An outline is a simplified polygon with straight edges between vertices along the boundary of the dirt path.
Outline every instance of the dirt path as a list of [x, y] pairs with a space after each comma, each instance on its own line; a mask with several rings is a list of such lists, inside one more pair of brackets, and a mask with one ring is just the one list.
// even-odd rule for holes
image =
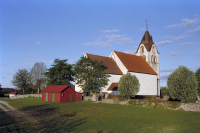
[[[16, 120], [20, 122], [24, 122], [33, 123], [37, 124], [38, 122], [36, 119], [29, 114], [25, 113], [14, 108], [7, 103], [7, 102], [0, 100], [0, 103], [5, 105], [6, 106], [8, 107], [6, 108], [4, 108], [4, 107], [0, 105], [0, 109], [1, 109], [6, 112], [6, 113], [12, 117]], [[7, 109], [8, 108], [10, 109]]]

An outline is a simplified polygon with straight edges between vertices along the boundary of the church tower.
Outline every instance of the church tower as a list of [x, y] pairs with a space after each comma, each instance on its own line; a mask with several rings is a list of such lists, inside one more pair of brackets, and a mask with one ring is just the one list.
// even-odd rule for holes
[[142, 56], [147, 62], [154, 70], [159, 76], [159, 53], [157, 49], [155, 44], [154, 43], [152, 39], [152, 37], [147, 30], [142, 38], [141, 42], [136, 52], [137, 57], [138, 56]]

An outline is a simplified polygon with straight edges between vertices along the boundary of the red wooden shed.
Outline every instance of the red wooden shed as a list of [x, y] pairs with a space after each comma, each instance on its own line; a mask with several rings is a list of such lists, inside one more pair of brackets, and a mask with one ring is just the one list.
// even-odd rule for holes
[[77, 93], [73, 88], [68, 85], [55, 85], [51, 84], [53, 85], [49, 86], [43, 90], [42, 91], [42, 101], [57, 102], [61, 103], [64, 102], [78, 102], [82, 101], [82, 94]]

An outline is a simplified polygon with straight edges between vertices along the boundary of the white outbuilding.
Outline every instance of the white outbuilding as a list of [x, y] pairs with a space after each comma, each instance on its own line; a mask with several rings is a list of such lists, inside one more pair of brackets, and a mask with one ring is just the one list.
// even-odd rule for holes
[[[104, 93], [108, 93], [112, 95], [116, 95], [119, 94], [118, 89], [118, 83], [122, 75], [127, 73], [128, 72], [136, 76], [139, 80], [140, 86], [140, 90], [137, 94], [137, 95], [144, 96], [155, 96], [159, 97], [160, 95], [160, 86], [159, 65], [159, 53], [156, 48], [156, 46], [153, 41], [151, 36], [148, 31], [146, 31], [136, 52], [136, 55], [129, 54], [121, 52], [116, 51], [112, 51], [109, 57], [107, 57], [96, 55], [86, 53], [84, 56], [89, 58], [98, 60], [99, 61], [103, 61], [104, 65], [108, 67], [107, 72], [111, 77], [109, 78], [108, 85], [100, 90]], [[82, 88], [81, 88], [77, 85], [75, 85], [75, 90], [78, 92], [82, 92]]]

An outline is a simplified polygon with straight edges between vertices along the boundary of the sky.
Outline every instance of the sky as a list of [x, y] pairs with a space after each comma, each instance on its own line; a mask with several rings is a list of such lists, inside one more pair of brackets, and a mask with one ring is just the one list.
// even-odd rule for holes
[[146, 19], [148, 26], [148, 30], [151, 35], [159, 53], [159, 57], [161, 86], [167, 86], [167, 77], [182, 64], [194, 72], [200, 67], [200, 8], [199, 10], [200, 1], [196, 0], [187, 1], [183, 0], [172, 1], [170, 0], [166, 1], [130, 0], [74, 0], [24, 0], [0, 0], [0, 83], [3, 88], [16, 88], [11, 84], [14, 74], [20, 69], [25, 69], [30, 70], [36, 62], [44, 62], [49, 69], [56, 58], [62, 59], [68, 59], [68, 63], [72, 64], [75, 63], [86, 53], [104, 56], [109, 56], [113, 50], [127, 53], [134, 54], [137, 49], [146, 30]]

